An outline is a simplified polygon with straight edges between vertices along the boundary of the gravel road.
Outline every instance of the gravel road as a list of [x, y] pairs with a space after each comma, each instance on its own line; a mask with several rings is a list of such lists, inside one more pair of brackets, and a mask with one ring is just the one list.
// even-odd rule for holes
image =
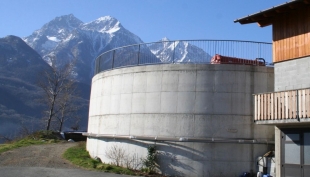
[[20, 148], [5, 152], [0, 154], [0, 176], [3, 177], [86, 177], [121, 177], [121, 176], [125, 177], [127, 175], [122, 175], [100, 172], [86, 170], [76, 167], [66, 160], [62, 158], [62, 155], [66, 149], [77, 145], [77, 143], [61, 142], [63, 143], [40, 145], [36, 145], [25, 147]]

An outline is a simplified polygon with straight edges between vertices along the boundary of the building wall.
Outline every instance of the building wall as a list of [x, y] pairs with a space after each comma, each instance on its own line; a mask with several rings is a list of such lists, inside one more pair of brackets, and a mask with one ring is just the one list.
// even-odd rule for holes
[[291, 10], [290, 12], [282, 13], [275, 18], [272, 23], [273, 25], [273, 62], [280, 62], [290, 60], [301, 57], [310, 56], [310, 47], [309, 49], [310, 41], [310, 6], [304, 6], [295, 10]]
[[[88, 133], [99, 134], [160, 137], [217, 138], [233, 139], [237, 138], [259, 139], [274, 140], [274, 128], [270, 126], [254, 125], [253, 120], [253, 93], [269, 92], [274, 90], [273, 84], [274, 80], [273, 68], [256, 66], [232, 65], [166, 64], [168, 65], [153, 65], [124, 68], [100, 73], [93, 78], [92, 83], [88, 129]], [[268, 144], [214, 143], [190, 142], [161, 142], [139, 141], [99, 138], [87, 138], [87, 148], [92, 157], [99, 157], [105, 162], [112, 162], [105, 155], [108, 149], [114, 145], [126, 149], [128, 154], [143, 158], [147, 155], [146, 147], [150, 144], [155, 144], [160, 153], [159, 158], [160, 171], [165, 174], [180, 176], [238, 176], [243, 172], [248, 171], [257, 172], [256, 159], [274, 147]]]
[[277, 63], [275, 63], [275, 70], [274, 68], [275, 76], [275, 91], [281, 91], [297, 89], [308, 88], [310, 87], [310, 57], [305, 57], [303, 58], [298, 59]]
[[[309, 88], [310, 86], [310, 57], [303, 57], [301, 58], [300, 58], [283, 62], [275, 63], [275, 70], [274, 68], [275, 76], [275, 91], [282, 91], [298, 89]], [[275, 138], [276, 166], [276, 170], [277, 176], [281, 176], [281, 171], [282, 167], [281, 165], [282, 161], [281, 156], [282, 152], [281, 143], [281, 128], [285, 127], [286, 128], [294, 128], [307, 126], [307, 124], [300, 123], [300, 125], [297, 125], [296, 123], [292, 125], [288, 124], [283, 124], [275, 127]]]

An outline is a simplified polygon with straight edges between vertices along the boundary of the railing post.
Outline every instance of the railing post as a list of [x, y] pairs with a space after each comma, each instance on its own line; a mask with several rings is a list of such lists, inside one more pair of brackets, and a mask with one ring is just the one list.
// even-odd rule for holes
[[257, 113], [258, 115], [257, 110], [258, 110], [257, 107], [258, 106], [257, 102], [258, 96], [256, 95], [254, 95], [254, 123], [257, 119]]
[[103, 56], [100, 56], [96, 62], [96, 66], [97, 64], [96, 69], [96, 74], [100, 72], [99, 69], [100, 71], [100, 65], [101, 57]]
[[297, 95], [296, 98], [297, 96], [296, 101], [296, 117], [298, 121], [300, 121], [299, 116], [299, 93], [297, 89], [296, 92]]
[[140, 45], [139, 43], [138, 54], [138, 63], [137, 63], [139, 66], [140, 62]]
[[259, 43], [258, 46], [258, 58], [261, 58], [261, 45], [263, 44]]
[[217, 54], [217, 41], [215, 41], [215, 54]]
[[95, 60], [95, 63], [94, 74], [95, 76], [98, 72], [98, 61], [97, 61], [99, 57], [98, 56]]
[[175, 44], [175, 40], [174, 42], [174, 46], [173, 59], [173, 65], [175, 62], [175, 49], [176, 45]]
[[270, 108], [271, 118], [271, 120], [274, 120], [274, 109], [275, 111], [274, 106], [274, 93], [271, 93], [270, 96], [271, 102], [270, 106], [271, 104]]
[[115, 49], [113, 52], [112, 64], [112, 68], [111, 69], [115, 68], [114, 67], [114, 63], [115, 53]]

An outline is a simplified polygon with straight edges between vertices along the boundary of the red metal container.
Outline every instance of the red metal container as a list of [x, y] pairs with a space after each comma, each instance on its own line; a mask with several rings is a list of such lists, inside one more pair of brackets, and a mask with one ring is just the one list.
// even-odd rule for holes
[[[232, 57], [224, 56], [217, 54], [211, 58], [211, 64], [231, 64], [248, 65], [252, 65], [265, 66], [265, 62], [264, 59], [260, 58], [258, 58], [254, 60], [238, 58]], [[261, 61], [262, 60], [264, 61]]]

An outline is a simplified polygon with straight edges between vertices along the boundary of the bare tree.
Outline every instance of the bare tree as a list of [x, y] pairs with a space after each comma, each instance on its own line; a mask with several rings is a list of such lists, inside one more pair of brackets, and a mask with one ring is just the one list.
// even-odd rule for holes
[[[75, 84], [74, 86], [74, 81], [73, 83], [72, 80], [67, 83], [67, 88], [66, 86], [60, 96], [59, 103], [59, 111], [56, 117], [59, 123], [59, 131], [62, 131], [63, 125], [66, 120], [71, 119], [76, 119], [75, 124], [77, 123], [79, 119], [79, 118], [76, 114], [79, 108], [75, 102], [76, 100], [76, 93], [77, 95]], [[77, 124], [76, 126], [78, 126], [78, 123]]]
[[72, 62], [58, 67], [54, 64], [52, 66], [52, 71], [45, 71], [40, 80], [38, 85], [42, 88], [43, 92], [43, 102], [47, 105], [46, 116], [47, 121], [46, 126], [46, 130], [50, 130], [51, 126], [52, 119], [58, 119], [61, 125], [59, 129], [61, 130], [66, 116], [70, 113], [72, 113], [74, 109], [71, 109], [72, 105], [72, 97], [74, 93], [75, 88], [74, 86], [75, 80], [71, 77], [72, 75], [74, 64], [76, 62]]

